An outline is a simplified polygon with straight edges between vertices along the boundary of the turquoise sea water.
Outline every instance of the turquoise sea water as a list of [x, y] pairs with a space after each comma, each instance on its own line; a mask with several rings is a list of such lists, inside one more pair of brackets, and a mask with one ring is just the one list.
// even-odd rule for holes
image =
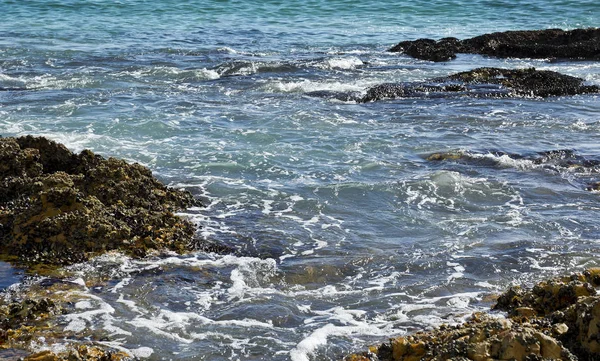
[[[543, 278], [598, 265], [600, 194], [584, 190], [589, 182], [600, 181], [599, 167], [575, 168], [568, 164], [600, 160], [600, 98], [591, 95], [542, 99], [532, 98], [476, 99], [462, 97], [407, 99], [361, 104], [311, 96], [312, 92], [365, 92], [368, 87], [385, 82], [419, 81], [481, 66], [548, 69], [583, 78], [600, 86], [600, 62], [492, 58], [462, 54], [450, 63], [432, 63], [385, 52], [398, 41], [426, 37], [469, 37], [493, 31], [554, 28], [570, 29], [600, 25], [600, 4], [596, 1], [206, 1], [0, 1], [0, 135], [45, 135], [77, 151], [87, 148], [105, 156], [115, 156], [146, 165], [165, 183], [187, 189], [206, 201], [209, 207], [183, 212], [197, 223], [202, 236], [237, 248], [235, 255], [203, 254], [136, 261], [114, 254], [74, 268], [85, 279], [99, 273], [111, 275], [112, 282], [80, 291], [89, 295], [89, 302], [79, 304], [76, 313], [64, 316], [59, 327], [75, 335], [110, 340], [102, 342], [147, 360], [334, 360], [391, 336], [463, 319], [470, 312], [490, 307], [482, 300], [514, 283], [531, 283]], [[470, 153], [473, 162], [428, 162], [430, 153], [457, 150]], [[541, 164], [531, 161], [543, 152], [562, 150], [561, 157]], [[4, 266], [5, 280], [17, 281], [20, 276]], [[37, 348], [59, 347], [40, 343]]]

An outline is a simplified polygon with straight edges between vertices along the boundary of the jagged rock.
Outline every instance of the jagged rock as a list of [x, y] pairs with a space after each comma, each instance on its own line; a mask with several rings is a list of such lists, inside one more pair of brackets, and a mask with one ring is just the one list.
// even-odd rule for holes
[[391, 52], [402, 52], [410, 56], [418, 59], [429, 60], [437, 62], [447, 61], [456, 58], [456, 55], [460, 41], [455, 38], [443, 38], [438, 41], [431, 39], [420, 39], [413, 41], [405, 41], [401, 42], [389, 50]]
[[167, 187], [154, 178], [148, 169], [138, 164], [130, 164], [114, 158], [105, 159], [87, 150], [75, 155], [62, 145], [44, 138], [27, 136], [19, 138], [0, 138], [0, 250], [4, 255], [17, 256], [20, 263], [40, 263], [62, 265], [86, 260], [91, 256], [111, 250], [119, 250], [133, 256], [144, 256], [150, 251], [166, 249], [182, 253], [200, 245], [199, 241], [194, 239], [195, 227], [188, 221], [174, 215], [173, 212], [197, 204], [191, 193]]
[[369, 352], [348, 357], [344, 360], [415, 361], [473, 360], [477, 361], [500, 360], [509, 360], [524, 361], [548, 359], [555, 360], [575, 361], [578, 359], [556, 339], [548, 335], [549, 331], [544, 327], [534, 324], [513, 322], [507, 319], [493, 317], [485, 314], [478, 313], [473, 315], [467, 322], [459, 326], [444, 326], [429, 332], [419, 332], [413, 335], [395, 338]]
[[521, 69], [504, 69], [487, 67], [459, 73], [444, 77], [433, 79], [429, 82], [424, 82], [393, 84], [389, 83], [377, 85], [368, 89], [366, 94], [360, 102], [370, 102], [378, 100], [411, 97], [423, 97], [457, 95], [476, 97], [500, 97], [527, 96], [544, 97], [596, 93], [600, 93], [600, 87], [593, 85], [584, 85], [583, 79], [562, 74], [557, 72], [537, 70], [533, 68]]
[[505, 360], [529, 361], [556, 360], [580, 361], [600, 359], [600, 296], [596, 295], [595, 287], [600, 286], [600, 268], [586, 270], [582, 273], [541, 282], [530, 289], [513, 287], [499, 297], [494, 309], [507, 311], [509, 319], [484, 313], [474, 313], [466, 323], [454, 326], [443, 325], [433, 330], [395, 338], [383, 344], [370, 347], [369, 351], [348, 356], [344, 361], [364, 361], [368, 360], [389, 361], [422, 361], [465, 360], [480, 361]]
[[505, 58], [511, 57], [522, 58], [550, 58], [596, 60], [600, 59], [600, 28], [590, 28], [565, 31], [558, 29], [498, 32], [483, 35], [468, 39], [461, 40], [454, 38], [444, 38], [437, 41], [432, 39], [420, 39], [412, 41], [402, 41], [388, 51], [395, 52], [401, 52], [418, 59], [440, 62], [454, 59], [457, 53], [469, 53], [487, 55]]
[[512, 287], [504, 293], [500, 295], [494, 309], [500, 310], [508, 312], [512, 316], [524, 316], [520, 310], [525, 307], [530, 309], [533, 315], [546, 316], [558, 310], [564, 309], [576, 303], [580, 297], [596, 296], [597, 293], [594, 287], [600, 285], [598, 277], [600, 274], [600, 269], [592, 269], [581, 274], [544, 281], [537, 284], [531, 289], [524, 289], [520, 287]]

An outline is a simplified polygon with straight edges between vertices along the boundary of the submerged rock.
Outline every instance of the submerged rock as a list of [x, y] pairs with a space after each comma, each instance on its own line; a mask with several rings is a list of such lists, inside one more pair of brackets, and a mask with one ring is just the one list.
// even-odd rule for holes
[[437, 162], [453, 162], [478, 166], [497, 167], [515, 167], [519, 169], [542, 169], [561, 174], [574, 174], [580, 176], [585, 189], [591, 191], [600, 191], [600, 182], [594, 181], [590, 181], [590, 177], [596, 177], [600, 170], [600, 160], [580, 155], [575, 151], [570, 149], [559, 149], [523, 155], [498, 151], [489, 151], [486, 153], [479, 153], [467, 151], [456, 150], [445, 152], [433, 153], [426, 157], [426, 161]]
[[474, 313], [467, 322], [454, 326], [443, 325], [433, 330], [395, 338], [383, 344], [370, 347], [368, 351], [346, 357], [345, 361], [365, 361], [369, 360], [390, 361], [422, 361], [465, 360], [481, 361], [502, 360], [530, 361], [555, 360], [571, 361], [600, 359], [600, 296], [596, 295], [595, 287], [600, 286], [600, 269], [591, 269], [583, 273], [541, 282], [531, 289], [512, 288], [500, 296], [494, 309], [508, 311], [508, 318], [498, 315]]
[[27, 136], [19, 138], [0, 138], [0, 251], [4, 257], [22, 264], [40, 263], [58, 265], [63, 265], [81, 261], [110, 250], [118, 250], [133, 256], [145, 256], [148, 252], [165, 249], [181, 253], [199, 246], [199, 241], [194, 238], [195, 228], [192, 223], [175, 215], [174, 212], [196, 204], [191, 193], [167, 187], [154, 178], [148, 169], [138, 164], [129, 164], [122, 160], [112, 158], [106, 159], [87, 150], [75, 155], [62, 145], [44, 138]]
[[600, 60], [600, 28], [565, 30], [557, 29], [522, 31], [510, 31], [487, 34], [468, 39], [461, 40], [454, 38], [444, 38], [439, 40], [427, 39], [400, 42], [388, 51], [394, 52], [401, 52], [418, 59], [440, 62], [454, 59], [457, 53], [469, 53], [487, 55], [505, 58], [511, 57], [522, 58], [553, 58], [591, 60]]
[[452, 96], [493, 97], [525, 96], [540, 97], [574, 95], [579, 94], [600, 93], [600, 87], [593, 85], [585, 85], [583, 79], [562, 74], [557, 72], [538, 70], [534, 68], [520, 69], [506, 69], [485, 67], [434, 79], [428, 82], [405, 83], [399, 84], [381, 84], [368, 89], [366, 94], [360, 102], [368, 102], [388, 99], [412, 97]]

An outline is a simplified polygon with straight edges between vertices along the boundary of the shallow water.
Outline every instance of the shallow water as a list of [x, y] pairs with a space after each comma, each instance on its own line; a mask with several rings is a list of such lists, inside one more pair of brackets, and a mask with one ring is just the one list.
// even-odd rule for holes
[[[600, 100], [594, 95], [548, 98], [473, 99], [468, 97], [414, 98], [363, 104], [309, 95], [313, 92], [364, 93], [368, 87], [384, 82], [419, 81], [481, 66], [534, 67], [581, 77], [591, 84], [600, 84], [600, 62], [499, 59], [463, 54], [450, 63], [432, 63], [385, 52], [398, 41], [422, 37], [471, 36], [493, 31], [558, 27], [566, 29], [599, 25], [600, 5], [593, 1], [527, 2], [365, 2], [335, 1], [281, 2], [215, 1], [196, 3], [180, 1], [75, 2], [57, 1], [0, 2], [0, 11], [6, 20], [0, 26], [0, 88], [13, 90], [0, 91], [0, 135], [11, 136], [27, 134], [44, 135], [78, 151], [87, 148], [104, 155], [120, 157], [146, 165], [165, 183], [187, 189], [206, 201], [208, 207], [183, 212], [198, 224], [200, 235], [236, 248], [235, 255], [195, 254], [137, 261], [111, 254], [72, 269], [87, 282], [102, 274], [112, 280], [81, 289], [75, 312], [60, 320], [66, 333], [91, 336], [150, 360], [329, 360], [398, 334], [463, 319], [469, 312], [490, 307], [485, 297], [515, 283], [530, 283], [545, 277], [598, 265], [600, 195], [585, 190], [588, 183], [600, 180], [598, 167], [577, 168], [560, 161], [534, 162], [546, 150], [572, 150], [576, 159], [599, 160]], [[426, 161], [430, 153], [457, 150], [469, 154], [470, 161]]]

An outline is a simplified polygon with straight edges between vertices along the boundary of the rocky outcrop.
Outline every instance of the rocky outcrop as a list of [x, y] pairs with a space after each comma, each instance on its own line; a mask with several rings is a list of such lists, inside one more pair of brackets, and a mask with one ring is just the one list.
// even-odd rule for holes
[[574, 95], [579, 94], [600, 93], [600, 87], [593, 85], [585, 85], [583, 79], [551, 71], [536, 70], [535, 68], [519, 69], [505, 69], [485, 67], [459, 73], [425, 82], [394, 84], [382, 84], [368, 89], [366, 94], [361, 101], [366, 102], [397, 98], [414, 97], [449, 96], [494, 97], [504, 97], [525, 96], [540, 97]]
[[19, 138], [0, 138], [0, 251], [4, 257], [22, 264], [33, 264], [37, 263], [63, 265], [81, 261], [110, 250], [118, 250], [137, 257], [146, 255], [150, 251], [165, 249], [181, 253], [200, 246], [199, 241], [194, 238], [195, 228], [192, 223], [173, 214], [196, 203], [191, 193], [166, 187], [153, 177], [150, 170], [138, 164], [129, 164], [122, 160], [112, 158], [106, 159], [87, 150], [75, 155], [62, 145], [44, 138], [27, 136]]
[[590, 269], [583, 273], [542, 282], [530, 289], [513, 287], [499, 297], [494, 309], [507, 312], [507, 316], [482, 313], [473, 314], [467, 322], [454, 326], [443, 325], [432, 331], [394, 338], [386, 343], [369, 348], [369, 351], [345, 357], [345, 361], [365, 361], [369, 360], [390, 361], [422, 361], [465, 360], [482, 361], [500, 360], [533, 361], [552, 360], [575, 361], [595, 360], [600, 359], [600, 298], [595, 289], [600, 286], [600, 269]]
[[436, 61], [447, 61], [455, 58], [457, 53], [469, 53], [486, 55], [504, 58], [553, 58], [591, 60], [600, 60], [600, 28], [565, 30], [558, 29], [498, 32], [461, 40], [454, 38], [444, 38], [439, 40], [427, 39], [400, 42], [388, 51], [395, 52], [401, 52], [418, 59]]

